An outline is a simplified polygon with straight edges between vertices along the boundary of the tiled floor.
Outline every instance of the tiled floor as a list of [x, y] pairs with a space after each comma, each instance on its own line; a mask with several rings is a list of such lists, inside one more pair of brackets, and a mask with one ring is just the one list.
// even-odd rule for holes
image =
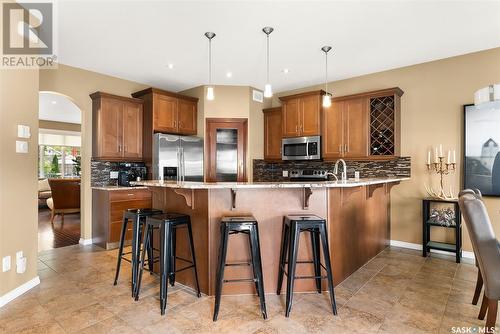
[[477, 319], [478, 307], [471, 304], [477, 269], [471, 264], [455, 264], [452, 259], [432, 257], [423, 259], [418, 252], [392, 248], [383, 252], [336, 288], [339, 316], [333, 316], [329, 307], [327, 295], [309, 294], [296, 294], [290, 318], [285, 318], [283, 297], [266, 295], [269, 319], [265, 321], [260, 318], [257, 298], [250, 296], [223, 297], [218, 321], [212, 323], [213, 297], [196, 298], [190, 290], [177, 286], [169, 291], [167, 316], [161, 317], [159, 311], [157, 278], [146, 274], [140, 301], [135, 302], [130, 298], [129, 283], [129, 265], [125, 262], [119, 286], [112, 286], [117, 251], [104, 251], [91, 246], [72, 246], [43, 252], [39, 256], [40, 285], [11, 303], [0, 309], [0, 332], [51, 333], [152, 333], [156, 332], [177, 333], [451, 333], [452, 327], [484, 326], [484, 322]]

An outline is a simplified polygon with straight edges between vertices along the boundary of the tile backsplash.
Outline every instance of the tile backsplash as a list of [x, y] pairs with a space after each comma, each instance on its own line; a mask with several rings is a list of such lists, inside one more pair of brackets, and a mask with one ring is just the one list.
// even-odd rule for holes
[[[91, 160], [91, 186], [93, 187], [116, 186], [118, 181], [117, 179], [110, 179], [110, 172], [117, 172], [121, 169], [121, 165], [125, 164], [122, 162], [115, 162], [105, 161]], [[130, 163], [136, 166], [145, 166], [144, 163]]]
[[[253, 182], [270, 182], [289, 181], [288, 177], [283, 177], [281, 172], [296, 169], [316, 169], [333, 171], [335, 162], [331, 161], [284, 161], [270, 162], [259, 159], [253, 159]], [[405, 177], [411, 176], [411, 157], [399, 157], [392, 160], [378, 160], [374, 161], [358, 160], [350, 160], [346, 161], [347, 167], [347, 173], [348, 177], [354, 177], [354, 172], [359, 171], [361, 178], [374, 177], [388, 177], [392, 176]]]

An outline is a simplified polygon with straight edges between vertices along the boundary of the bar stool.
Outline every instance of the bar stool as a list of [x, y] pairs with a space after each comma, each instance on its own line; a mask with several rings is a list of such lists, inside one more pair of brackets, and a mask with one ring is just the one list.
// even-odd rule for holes
[[[147, 217], [143, 237], [143, 241], [144, 249], [148, 249], [152, 241], [150, 231], [155, 228], [159, 228], [160, 233], [160, 302], [161, 314], [164, 316], [167, 302], [167, 278], [172, 279], [171, 284], [175, 283], [175, 273], [192, 268], [194, 269], [196, 287], [198, 297], [201, 297], [197, 272], [196, 261], [191, 224], [189, 215], [174, 213], [164, 213]], [[191, 254], [191, 261], [177, 256], [174, 244], [175, 236], [177, 229], [185, 226], [188, 230], [188, 238]], [[145, 259], [145, 251], [143, 250], [141, 257], [140, 267], [137, 285], [135, 293], [135, 300], [139, 300], [139, 295], [144, 267]], [[175, 268], [175, 260], [177, 259], [191, 264], [177, 270]]]
[[[138, 262], [140, 254], [140, 244], [142, 228], [145, 222], [145, 218], [156, 214], [160, 214], [164, 211], [157, 209], [143, 208], [141, 209], [129, 209], [123, 212], [123, 221], [120, 238], [119, 247], [119, 251], [115, 276], [114, 285], [117, 285], [122, 259], [132, 264], [132, 285], [131, 290], [133, 297], [135, 292], [139, 266]], [[126, 234], [129, 221], [130, 219], [132, 222], [132, 238], [131, 251], [126, 253], [123, 252]], [[152, 271], [153, 261], [152, 247], [147, 249], [148, 255], [148, 269]], [[128, 255], [131, 254], [131, 260], [130, 260], [124, 256]]]
[[[265, 296], [262, 269], [262, 263], [260, 251], [260, 245], [257, 220], [251, 216], [243, 217], [223, 217], [221, 221], [221, 237], [219, 253], [218, 265], [216, 282], [215, 303], [213, 321], [217, 321], [220, 305], [222, 287], [223, 283], [236, 282], [254, 282], [260, 301], [261, 312], [264, 319], [267, 319], [267, 314], [265, 302]], [[251, 255], [251, 263], [226, 263], [226, 259], [229, 235], [243, 233], [248, 235]], [[254, 277], [249, 279], [242, 279], [224, 280], [224, 270], [226, 266], [241, 266], [243, 265], [252, 266]]]
[[[283, 226], [277, 289], [277, 295], [280, 295], [283, 279], [283, 274], [287, 275], [286, 309], [285, 316], [289, 317], [292, 305], [294, 283], [295, 279], [315, 279], [318, 293], [321, 293], [321, 279], [327, 279], [333, 313], [335, 315], [337, 314], [335, 297], [334, 292], [333, 280], [326, 229], [326, 222], [323, 218], [313, 215], [289, 215], [284, 217]], [[313, 261], [297, 261], [300, 233], [306, 231], [310, 233], [313, 251]], [[297, 263], [312, 263], [314, 266], [314, 276], [295, 276]], [[321, 264], [320, 259], [320, 238], [322, 246], [325, 265]], [[321, 276], [321, 267], [326, 271], [326, 276]], [[288, 263], [287, 270], [285, 273], [285, 264]], [[288, 262], [286, 259], [288, 252]]]

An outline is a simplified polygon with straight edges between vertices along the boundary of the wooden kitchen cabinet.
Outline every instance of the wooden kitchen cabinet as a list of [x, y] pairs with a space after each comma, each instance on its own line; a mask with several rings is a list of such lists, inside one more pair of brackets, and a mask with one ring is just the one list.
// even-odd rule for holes
[[322, 158], [327, 159], [347, 158], [356, 159], [390, 159], [399, 155], [400, 141], [400, 101], [403, 91], [397, 87], [383, 90], [333, 98], [331, 107], [324, 108], [321, 120], [322, 132]]
[[131, 95], [135, 98], [139, 98], [144, 100], [144, 111], [146, 115], [145, 119], [149, 121], [145, 125], [147, 132], [156, 133], [164, 133], [186, 135], [197, 135], [197, 107], [198, 99], [193, 97], [185, 96], [175, 93], [154, 88], [149, 88], [144, 90], [136, 92]]
[[[146, 189], [124, 188], [111, 190], [105, 189], [93, 189], [92, 198], [92, 235], [93, 243], [103, 248], [108, 249], [118, 248], [119, 244], [121, 229], [123, 222], [123, 211], [128, 209], [147, 208], [152, 207], [152, 196], [150, 190]], [[132, 230], [132, 225], [130, 221], [126, 233], [126, 241], [131, 240]]]
[[100, 160], [123, 161], [138, 161], [142, 160], [142, 145], [143, 108], [141, 100], [113, 95], [101, 92], [97, 92], [90, 95], [93, 104], [93, 158]]
[[314, 91], [310, 92], [304, 93], [289, 96], [279, 97], [282, 102], [282, 137], [288, 137], [313, 136], [320, 135], [321, 131], [320, 125], [322, 112], [321, 97], [324, 93], [323, 91]]
[[282, 107], [277, 107], [275, 108], [269, 108], [263, 110], [264, 116], [264, 160], [281, 160], [282, 156], [281, 152], [282, 138]]

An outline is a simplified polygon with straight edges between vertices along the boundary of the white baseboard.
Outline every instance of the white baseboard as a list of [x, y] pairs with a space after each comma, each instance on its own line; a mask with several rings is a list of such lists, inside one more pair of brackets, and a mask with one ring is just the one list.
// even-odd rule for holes
[[86, 245], [91, 245], [92, 243], [92, 239], [86, 239], [80, 238], [79, 243], [80, 244], [85, 246]]
[[[422, 251], [422, 245], [420, 244], [411, 243], [402, 241], [394, 240], [390, 240], [390, 245], [392, 246]], [[464, 258], [471, 259], [475, 259], [474, 253], [469, 251], [462, 251], [462, 257]], [[450, 255], [452, 253], [449, 252], [438, 250], [431, 249], [431, 252], [435, 253], [442, 254]]]
[[29, 281], [14, 289], [0, 297], [0, 308], [31, 289], [41, 283], [40, 282], [39, 276], [36, 276], [36, 277]]

